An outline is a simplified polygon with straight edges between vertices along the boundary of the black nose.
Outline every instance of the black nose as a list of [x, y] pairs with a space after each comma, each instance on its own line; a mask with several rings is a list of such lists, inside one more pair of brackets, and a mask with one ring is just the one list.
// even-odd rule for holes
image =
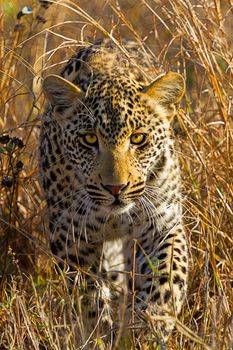
[[128, 184], [112, 185], [103, 185], [102, 183], [103, 188], [105, 189], [113, 195], [115, 196], [120, 194], [122, 191], [123, 190], [128, 186]]

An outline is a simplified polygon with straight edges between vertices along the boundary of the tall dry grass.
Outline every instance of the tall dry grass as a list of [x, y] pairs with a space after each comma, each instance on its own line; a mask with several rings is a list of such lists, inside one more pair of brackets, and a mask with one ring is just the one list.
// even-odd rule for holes
[[[229, 350], [233, 348], [233, 303], [232, 282], [233, 232], [232, 111], [232, 46], [233, 1], [205, 0], [149, 0], [135, 1], [131, 0], [111, 1], [51, 1], [51, 6], [47, 8], [46, 1], [39, 4], [29, 1], [3, 1], [0, 19], [1, 91], [0, 118], [0, 315], [0, 349], [75, 349], [76, 337], [84, 336], [85, 329], [79, 308], [74, 308], [74, 294], [68, 293], [64, 274], [53, 274], [53, 260], [49, 252], [46, 232], [45, 205], [38, 182], [37, 159], [37, 146], [41, 113], [44, 103], [40, 85], [41, 77], [51, 72], [56, 73], [79, 46], [107, 35], [120, 45], [122, 37], [135, 40], [142, 50], [146, 47], [155, 57], [157, 72], [172, 70], [181, 72], [186, 79], [187, 93], [184, 99], [181, 112], [174, 126], [178, 144], [184, 184], [183, 189], [185, 200], [185, 216], [190, 248], [190, 271], [188, 295], [175, 331], [168, 345], [168, 349], [209, 349]], [[106, 339], [97, 337], [91, 344], [92, 349], [106, 349]], [[17, 14], [25, 5], [32, 6], [33, 13], [16, 18]], [[118, 349], [131, 349], [133, 345], [118, 345]], [[141, 344], [141, 349], [149, 349], [145, 344]]]

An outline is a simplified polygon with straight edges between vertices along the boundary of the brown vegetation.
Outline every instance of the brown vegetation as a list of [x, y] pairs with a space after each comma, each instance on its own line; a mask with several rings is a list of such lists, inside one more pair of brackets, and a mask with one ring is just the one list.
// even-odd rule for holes
[[[38, 182], [37, 159], [37, 146], [41, 113], [44, 103], [40, 84], [41, 78], [49, 73], [58, 73], [66, 61], [79, 46], [107, 35], [120, 45], [122, 37], [135, 40], [141, 48], [148, 47], [154, 55], [157, 63], [155, 68], [157, 72], [173, 70], [183, 73], [187, 83], [187, 93], [184, 99], [181, 112], [174, 125], [175, 131], [179, 145], [184, 184], [185, 216], [190, 245], [190, 272], [188, 296], [175, 332], [168, 345], [168, 349], [210, 349], [229, 350], [233, 348], [233, 297], [232, 293], [233, 249], [233, 184], [232, 91], [233, 43], [232, 39], [233, 1], [187, 0], [134, 0], [53, 1], [48, 9], [45, 1], [40, 5], [32, 7], [32, 13], [16, 18], [17, 13], [26, 5], [31, 5], [32, 1], [3, 1], [0, 16], [0, 87], [0, 304], [0, 349], [75, 349], [74, 338], [77, 331], [81, 334], [82, 324], [74, 324], [69, 316], [73, 303], [73, 295], [69, 295], [63, 275], [53, 274], [53, 262], [47, 243], [44, 202]], [[92, 349], [106, 349], [105, 339], [97, 339]], [[147, 349], [142, 343], [141, 349]]]

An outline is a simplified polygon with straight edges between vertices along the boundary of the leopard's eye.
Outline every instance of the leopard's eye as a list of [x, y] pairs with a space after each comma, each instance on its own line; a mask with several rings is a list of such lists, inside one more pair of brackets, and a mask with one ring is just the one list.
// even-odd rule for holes
[[90, 134], [86, 134], [82, 136], [84, 142], [88, 145], [92, 146], [96, 146], [98, 142], [98, 138], [97, 137], [94, 133], [88, 133]]
[[146, 135], [142, 133], [134, 133], [136, 134], [132, 134], [130, 138], [131, 145], [132, 144], [137, 145], [141, 145], [145, 140], [146, 139]]

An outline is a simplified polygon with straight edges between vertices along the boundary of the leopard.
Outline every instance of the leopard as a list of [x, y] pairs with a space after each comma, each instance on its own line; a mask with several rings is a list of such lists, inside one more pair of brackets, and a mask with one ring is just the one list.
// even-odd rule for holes
[[[107, 309], [108, 317], [112, 318], [113, 299], [116, 310], [120, 308], [123, 293], [126, 305], [124, 313], [124, 320], [126, 328], [139, 323], [144, 330], [144, 337], [152, 329], [151, 333], [155, 344], [166, 344], [186, 297], [189, 259], [187, 237], [184, 223], [181, 172], [172, 123], [179, 110], [180, 102], [185, 92], [185, 81], [180, 73], [170, 71], [156, 76], [153, 69], [154, 57], [134, 42], [127, 41], [124, 45], [115, 43], [109, 38], [90, 44], [84, 45], [72, 56], [59, 75], [53, 74], [47, 75], [43, 81], [43, 90], [47, 104], [42, 120], [39, 148], [40, 178], [47, 205], [50, 247], [60, 269], [69, 266], [69, 279], [74, 283], [76, 274], [83, 270], [87, 275], [87, 289], [92, 293], [97, 282], [102, 295], [97, 310]], [[98, 316], [95, 306], [88, 316], [94, 318]], [[110, 328], [118, 324], [116, 319], [108, 322]]]

